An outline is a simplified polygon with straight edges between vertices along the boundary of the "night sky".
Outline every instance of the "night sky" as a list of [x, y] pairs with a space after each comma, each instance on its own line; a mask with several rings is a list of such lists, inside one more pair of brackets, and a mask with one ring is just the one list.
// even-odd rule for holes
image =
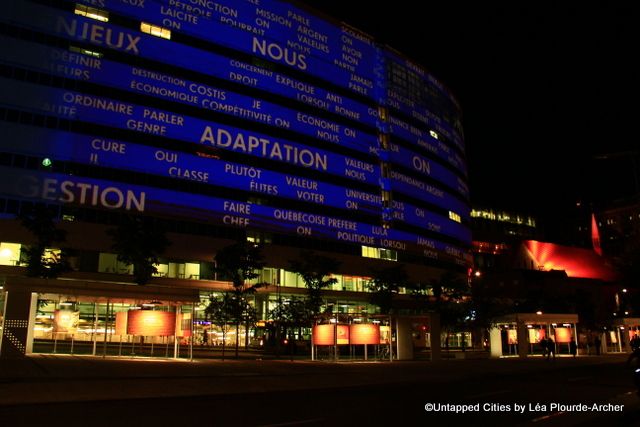
[[[638, 47], [640, 14], [629, 6], [616, 5], [612, 2], [567, 5], [562, 2], [528, 3], [513, 2], [505, 3], [448, 1], [443, 3], [396, 0], [386, 3], [310, 0], [304, 3], [352, 25], [387, 43], [423, 65], [453, 91], [462, 104], [473, 205], [512, 209], [545, 217], [569, 214], [578, 200], [588, 203], [632, 195], [634, 191], [632, 159], [628, 156], [605, 160], [594, 160], [595, 155], [640, 149], [640, 140], [637, 136], [639, 87]], [[416, 4], [426, 5], [427, 12], [416, 12]]]

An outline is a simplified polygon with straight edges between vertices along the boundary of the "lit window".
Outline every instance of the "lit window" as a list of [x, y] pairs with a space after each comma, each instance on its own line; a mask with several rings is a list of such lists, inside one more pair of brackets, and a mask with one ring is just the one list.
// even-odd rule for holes
[[382, 191], [381, 193], [383, 204], [385, 204], [385, 206], [388, 206], [391, 200], [391, 193], [388, 191]]
[[70, 46], [69, 49], [70, 51], [81, 54], [98, 58], [100, 58], [104, 55], [102, 53], [74, 46]]
[[15, 243], [2, 242], [0, 245], [0, 265], [8, 265], [12, 266], [19, 265], [20, 254], [21, 250], [21, 244]]
[[378, 110], [379, 116], [381, 120], [385, 121], [387, 117], [387, 109], [383, 107], [379, 107]]
[[436, 139], [438, 139], [439, 138], [438, 133], [432, 130], [429, 131], [430, 136]]
[[384, 150], [388, 150], [388, 146], [389, 140], [388, 135], [384, 134], [380, 134], [379, 137], [379, 141], [381, 146]]
[[141, 22], [141, 31], [148, 34], [159, 37], [167, 39], [171, 39], [171, 32], [169, 29], [162, 27], [143, 22]]
[[397, 261], [397, 251], [389, 249], [370, 247], [366, 246], [362, 246], [362, 257], [366, 257], [370, 258], [390, 260], [393, 261]]
[[380, 254], [379, 258], [382, 259], [393, 261], [397, 261], [397, 251], [389, 249], [380, 249]]
[[247, 242], [254, 244], [254, 245], [267, 244], [271, 243], [272, 239], [270, 234], [266, 233], [258, 232], [254, 230], [247, 230]]
[[461, 219], [460, 215], [454, 212], [450, 211], [449, 212], [449, 219], [450, 219], [456, 222], [461, 223]]
[[60, 249], [56, 248], [46, 248], [43, 254], [42, 259], [43, 262], [47, 267], [52, 264], [56, 264], [56, 263], [60, 262], [62, 254]]
[[89, 18], [104, 22], [109, 22], [109, 16], [108, 12], [95, 8], [77, 4], [75, 8], [75, 14]]

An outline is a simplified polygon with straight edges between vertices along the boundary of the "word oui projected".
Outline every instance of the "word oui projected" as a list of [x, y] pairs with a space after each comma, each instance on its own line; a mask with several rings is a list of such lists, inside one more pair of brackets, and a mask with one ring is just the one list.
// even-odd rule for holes
[[[375, 247], [404, 250], [465, 265], [469, 259], [465, 249], [429, 237], [438, 234], [463, 242], [471, 241], [468, 227], [449, 219], [447, 212], [468, 218], [468, 191], [457, 102], [441, 83], [410, 61], [377, 44], [367, 36], [343, 24], [329, 22], [291, 4], [276, 0], [196, 2], [80, 0], [88, 5], [175, 31], [171, 41], [107, 22], [101, 22], [31, 2], [10, 2], [0, 20], [74, 43], [93, 46], [98, 52], [115, 51], [117, 55], [85, 56], [79, 48], [68, 50], [0, 35], [0, 63], [113, 89], [115, 94], [128, 92], [135, 103], [104, 97], [82, 92], [0, 78], [3, 105], [10, 108], [82, 123], [77, 129], [95, 125], [124, 130], [123, 140], [52, 130], [25, 131], [17, 125], [0, 124], [15, 140], [0, 143], [4, 151], [104, 167], [194, 182], [190, 193], [56, 174], [24, 173], [21, 180], [0, 184], [4, 192], [24, 198], [106, 209], [173, 215], [178, 210], [193, 220], [336, 240]], [[404, 92], [403, 85], [389, 71], [402, 69], [408, 79], [424, 86], [428, 101]], [[196, 186], [216, 186], [239, 190], [235, 200], [199, 195]], [[302, 206], [301, 210], [267, 206], [278, 198], [290, 199]], [[264, 194], [265, 205], [250, 204], [244, 192]], [[153, 138], [171, 143], [172, 150], [145, 145]], [[134, 66], [120, 61], [126, 56], [145, 58]], [[182, 43], [183, 35], [202, 40], [194, 47]], [[171, 74], [150, 69], [152, 63], [162, 63]], [[396, 223], [408, 224], [418, 235], [395, 227]], [[135, 133], [146, 134], [140, 144], [130, 142]], [[351, 221], [349, 212], [359, 211], [362, 222]], [[315, 214], [325, 205], [333, 215]], [[391, 228], [381, 227], [381, 220], [394, 222]], [[267, 160], [254, 163], [241, 155]], [[295, 108], [293, 100], [312, 108]], [[394, 200], [382, 202], [389, 191]], [[442, 212], [438, 214], [429, 211], [436, 205]]]

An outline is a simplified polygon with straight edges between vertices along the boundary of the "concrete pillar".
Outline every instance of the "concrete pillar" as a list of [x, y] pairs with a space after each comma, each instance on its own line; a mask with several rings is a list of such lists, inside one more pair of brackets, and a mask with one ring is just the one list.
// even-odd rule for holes
[[430, 340], [431, 354], [431, 361], [437, 361], [441, 360], [441, 337], [440, 318], [439, 313], [431, 313], [429, 319]]
[[411, 320], [408, 318], [396, 318], [396, 330], [397, 360], [412, 360], [414, 356], [413, 349], [413, 343], [411, 327]]
[[526, 358], [528, 354], [529, 350], [528, 334], [528, 330], [522, 320], [516, 319], [517, 335], [517, 340], [518, 356], [522, 358]]
[[255, 294], [255, 304], [254, 306], [256, 310], [257, 320], [266, 320], [268, 313], [266, 312], [267, 304], [267, 294]]
[[620, 334], [621, 341], [622, 347], [622, 351], [628, 353], [632, 352], [631, 345], [630, 347], [629, 330], [629, 326], [625, 325], [624, 328], [619, 330]]
[[492, 327], [489, 332], [490, 342], [490, 356], [493, 358], [498, 358], [503, 356], [501, 329], [497, 327]]
[[11, 291], [5, 293], [4, 325], [0, 345], [0, 358], [11, 358], [22, 357], [33, 352], [33, 335], [35, 320], [37, 309], [37, 294], [30, 292]]

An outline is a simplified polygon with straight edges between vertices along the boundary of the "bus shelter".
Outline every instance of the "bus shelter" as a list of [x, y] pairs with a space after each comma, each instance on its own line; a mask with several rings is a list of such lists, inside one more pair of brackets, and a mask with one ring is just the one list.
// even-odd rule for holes
[[556, 354], [570, 354], [571, 341], [578, 346], [578, 335], [577, 330], [578, 314], [549, 314], [539, 312], [535, 313], [514, 313], [495, 319], [495, 325], [490, 331], [490, 348], [491, 358], [512, 356], [523, 357], [539, 355], [543, 355], [545, 350], [540, 342], [544, 339], [552, 338], [555, 343]]

